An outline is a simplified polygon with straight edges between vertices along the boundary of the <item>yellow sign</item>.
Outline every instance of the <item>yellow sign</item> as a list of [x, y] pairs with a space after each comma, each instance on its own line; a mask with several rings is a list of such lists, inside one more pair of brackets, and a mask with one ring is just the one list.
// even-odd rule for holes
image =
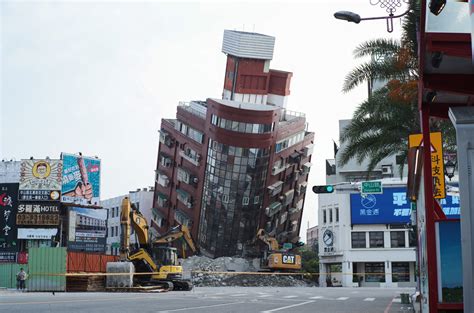
[[[433, 186], [433, 194], [435, 199], [441, 199], [446, 197], [445, 183], [444, 170], [443, 153], [442, 146], [442, 139], [441, 132], [430, 133], [431, 148], [430, 146], [431, 153]], [[422, 134], [415, 134], [409, 136], [409, 148], [420, 146], [424, 146], [423, 143], [423, 138]]]

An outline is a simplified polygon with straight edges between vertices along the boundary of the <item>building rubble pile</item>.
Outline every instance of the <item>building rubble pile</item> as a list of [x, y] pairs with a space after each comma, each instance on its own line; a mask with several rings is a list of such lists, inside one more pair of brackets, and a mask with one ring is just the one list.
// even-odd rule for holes
[[[260, 260], [257, 258], [253, 259], [249, 259], [234, 257], [222, 257], [213, 259], [203, 256], [194, 256], [180, 261], [183, 267], [183, 274], [185, 278], [191, 278], [195, 286], [206, 286], [210, 287], [229, 286], [254, 286], [258, 287], [263, 286], [287, 287], [294, 286], [314, 286], [316, 282], [301, 278], [299, 274], [291, 275], [281, 275], [269, 273], [263, 276], [264, 272], [259, 272], [260, 268]], [[232, 274], [236, 272], [254, 272], [257, 274]], [[214, 274], [211, 272], [219, 272]]]

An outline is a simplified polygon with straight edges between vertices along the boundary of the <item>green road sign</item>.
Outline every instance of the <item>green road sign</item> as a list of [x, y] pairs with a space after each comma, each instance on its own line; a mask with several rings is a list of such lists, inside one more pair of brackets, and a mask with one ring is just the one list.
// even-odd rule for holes
[[381, 194], [383, 193], [382, 182], [380, 181], [367, 181], [361, 183], [361, 193], [364, 194]]

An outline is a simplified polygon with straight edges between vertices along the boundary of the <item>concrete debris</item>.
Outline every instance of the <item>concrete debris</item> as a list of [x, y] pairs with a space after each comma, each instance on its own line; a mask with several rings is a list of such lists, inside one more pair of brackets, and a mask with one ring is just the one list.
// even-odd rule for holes
[[[262, 275], [259, 259], [249, 259], [233, 257], [222, 257], [213, 259], [203, 256], [191, 256], [193, 257], [181, 260], [184, 278], [192, 279], [194, 285], [197, 286], [256, 286], [258, 287], [263, 286], [287, 287], [294, 286], [316, 286], [315, 279], [309, 280], [296, 273], [293, 275], [280, 275], [269, 273]], [[257, 274], [231, 274], [235, 272], [254, 272]], [[226, 272], [213, 274], [212, 272]]]

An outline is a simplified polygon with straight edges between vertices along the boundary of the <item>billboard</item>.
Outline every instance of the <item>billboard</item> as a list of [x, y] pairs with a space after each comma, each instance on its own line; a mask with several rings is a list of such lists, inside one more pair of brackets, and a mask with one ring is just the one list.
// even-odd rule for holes
[[[358, 193], [350, 195], [351, 211], [351, 224], [406, 224], [410, 223], [411, 211], [409, 198], [408, 200], [405, 187], [396, 187], [394, 188], [384, 188], [383, 194], [370, 194], [362, 195]], [[445, 199], [441, 199], [440, 204], [448, 218], [459, 218], [460, 211], [459, 196], [447, 195]]]
[[107, 209], [92, 209], [75, 207], [71, 207], [69, 211], [69, 221], [68, 244], [68, 250], [74, 251], [95, 252], [105, 252], [106, 244], [107, 218]]
[[2, 255], [2, 259], [8, 259], [14, 255], [16, 256], [16, 252], [18, 251], [16, 218], [18, 206], [18, 191], [19, 183], [5, 183], [0, 185], [0, 255]]
[[436, 223], [436, 232], [438, 268], [439, 277], [438, 284], [438, 288], [439, 302], [448, 303], [463, 303], [463, 285], [462, 262], [461, 237], [460, 221], [445, 221]]
[[57, 226], [59, 223], [59, 203], [51, 203], [40, 202], [36, 203], [20, 203], [18, 206], [18, 212], [16, 218], [16, 225], [29, 225], [34, 226], [38, 225], [47, 226]]
[[60, 201], [61, 181], [63, 168], [61, 160], [53, 160], [49, 159], [39, 160], [30, 160], [21, 160], [20, 171], [19, 200], [22, 201]]
[[62, 191], [62, 202], [79, 204], [84, 205], [99, 205], [100, 195], [100, 159], [95, 158], [85, 157], [78, 155], [67, 154], [63, 153], [62, 156], [63, 163], [62, 186], [61, 193]]

